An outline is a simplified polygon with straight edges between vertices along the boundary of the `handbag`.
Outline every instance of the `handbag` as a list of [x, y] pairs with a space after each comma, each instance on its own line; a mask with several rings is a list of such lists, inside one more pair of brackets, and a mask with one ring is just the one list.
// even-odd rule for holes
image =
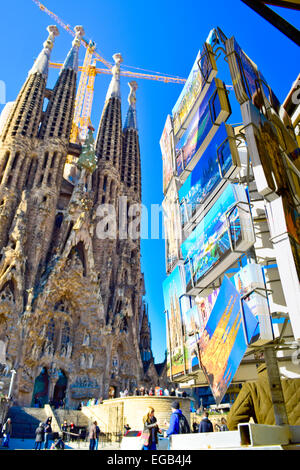
[[148, 446], [149, 444], [150, 435], [150, 431], [148, 430], [146, 430], [142, 432], [141, 436], [141, 440], [143, 444], [143, 446]]

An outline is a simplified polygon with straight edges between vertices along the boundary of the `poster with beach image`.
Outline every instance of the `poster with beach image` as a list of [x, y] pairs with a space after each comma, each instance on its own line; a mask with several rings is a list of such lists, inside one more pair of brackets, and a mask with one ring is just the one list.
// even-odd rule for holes
[[217, 72], [216, 62], [210, 44], [204, 44], [202, 50], [198, 52], [196, 59], [182, 91], [172, 111], [172, 114], [174, 126], [174, 132], [176, 135], [185, 122], [194, 105], [207, 84], [209, 84]]
[[217, 130], [219, 125], [229, 117], [231, 110], [224, 85], [222, 81], [218, 79], [214, 79], [210, 85], [208, 90], [204, 96], [187, 129], [175, 146], [175, 151], [177, 175], [179, 176], [186, 170], [184, 174], [193, 169], [201, 155]]
[[207, 135], [213, 124], [209, 105], [209, 100], [216, 90], [216, 83], [213, 81], [203, 99], [200, 105], [183, 136], [176, 145], [175, 148], [177, 171], [178, 176], [182, 173], [198, 150]]
[[222, 183], [226, 184], [226, 178], [233, 177], [233, 175], [238, 169], [240, 165], [236, 144], [233, 138], [233, 131], [232, 127], [222, 123], [212, 140], [191, 173], [189, 175], [184, 183], [179, 190], [179, 195], [181, 218], [182, 228], [187, 222], [191, 220], [199, 209], [204, 209], [206, 202]]
[[245, 338], [243, 324], [243, 317], [250, 338], [258, 326], [258, 321], [249, 308], [247, 304], [243, 301], [243, 313], [241, 312], [240, 295], [231, 281], [225, 275], [220, 290], [220, 291], [203, 333], [198, 341], [200, 364], [203, 371], [209, 384], [217, 405], [220, 404], [240, 364], [247, 349], [247, 345]]
[[[206, 276], [222, 259], [232, 252], [232, 247], [237, 247], [242, 239], [241, 220], [240, 222], [239, 211], [236, 205], [236, 198], [233, 185], [228, 185], [212, 207], [185, 241], [181, 244], [181, 249], [184, 260], [185, 275], [186, 279], [187, 291], [198, 284], [200, 280]], [[231, 212], [227, 211], [232, 208]]]

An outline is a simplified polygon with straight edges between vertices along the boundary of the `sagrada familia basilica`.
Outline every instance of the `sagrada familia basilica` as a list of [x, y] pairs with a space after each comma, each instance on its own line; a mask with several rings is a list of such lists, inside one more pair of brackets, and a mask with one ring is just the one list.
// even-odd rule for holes
[[[76, 26], [76, 35], [53, 89], [47, 89], [49, 59], [58, 31], [56, 26], [48, 26], [49, 34], [2, 126], [0, 133], [0, 378], [4, 392], [9, 387], [12, 368], [16, 373], [13, 390], [14, 400], [21, 405], [64, 401], [72, 407], [89, 398], [107, 398], [126, 388], [133, 390], [137, 386], [156, 385], [165, 380], [165, 364], [155, 365], [151, 349], [151, 334], [146, 302], [144, 301], [145, 289], [140, 259], [140, 238], [121, 236], [118, 227], [114, 236], [99, 234], [100, 213], [104, 207], [114, 208], [118, 218], [126, 216], [128, 208], [141, 202], [141, 169], [138, 130], [136, 120], [136, 82], [130, 82], [129, 106], [124, 126], [121, 114], [120, 75], [121, 54], [114, 54], [115, 63], [95, 142], [91, 127], [83, 145], [69, 143], [74, 110], [78, 67], [78, 53], [83, 30]], [[124, 214], [120, 212], [120, 200], [126, 201]]]

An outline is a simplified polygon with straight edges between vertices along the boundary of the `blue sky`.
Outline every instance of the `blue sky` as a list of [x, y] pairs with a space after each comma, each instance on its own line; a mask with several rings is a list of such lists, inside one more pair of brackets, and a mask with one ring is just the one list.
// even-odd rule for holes
[[[239, 0], [215, 0], [210, 2], [169, 0], [90, 0], [86, 3], [81, 0], [44, 0], [45, 5], [73, 27], [78, 24], [84, 26], [87, 38], [96, 41], [98, 53], [111, 62], [114, 52], [122, 52], [125, 66], [132, 66], [187, 78], [197, 53], [213, 27], [219, 26], [228, 37], [234, 35], [241, 46], [261, 70], [280, 100], [284, 99], [299, 72], [299, 47], [245, 5]], [[45, 28], [55, 22], [39, 9], [31, 0], [15, 0], [1, 3], [0, 55], [0, 79], [6, 83], [6, 101], [14, 100], [26, 77], [27, 73], [47, 36]], [[137, 80], [139, 87], [137, 94], [137, 115], [139, 128], [142, 165], [142, 192], [143, 202], [148, 208], [152, 204], [160, 204], [163, 198], [162, 187], [162, 166], [159, 142], [167, 115], [172, 109], [182, 89], [182, 85], [143, 80]], [[164, 239], [154, 240], [142, 240], [142, 266], [144, 271], [152, 332], [152, 345], [155, 359], [158, 363], [163, 360], [166, 347], [165, 324], [162, 285], [165, 275], [165, 256]], [[110, 76], [98, 75], [96, 79], [92, 119], [95, 129], [98, 125]], [[60, 33], [51, 56], [53, 61], [62, 63], [70, 47], [73, 38], [59, 26]], [[296, 26], [300, 26], [299, 12], [278, 8], [274, 9]], [[121, 86], [124, 120], [127, 108], [128, 81], [124, 76]], [[229, 84], [227, 65], [221, 57], [217, 65], [222, 71], [217, 76]], [[52, 87], [58, 72], [51, 69], [48, 86]], [[240, 122], [237, 106], [229, 123]], [[84, 53], [83, 47], [79, 58], [83, 61]]]

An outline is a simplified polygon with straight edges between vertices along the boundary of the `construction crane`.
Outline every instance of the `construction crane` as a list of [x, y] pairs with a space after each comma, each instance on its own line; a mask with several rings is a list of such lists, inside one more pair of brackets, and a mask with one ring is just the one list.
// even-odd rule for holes
[[[94, 42], [81, 38], [81, 43], [86, 49], [83, 65], [78, 67], [81, 73], [76, 96], [74, 114], [70, 138], [70, 142], [75, 143], [81, 142], [85, 140], [91, 120], [90, 121], [93, 99], [95, 78], [97, 74], [112, 74], [112, 64], [105, 60], [96, 50], [96, 46]], [[120, 75], [132, 78], [145, 79], [159, 81], [166, 83], [175, 83], [184, 84], [187, 79], [173, 76], [165, 76], [158, 72], [152, 72], [152, 74], [148, 74], [136, 72], [132, 72], [127, 70], [121, 70]], [[61, 20], [56, 14], [52, 12], [38, 0], [32, 0], [38, 7], [52, 18], [64, 29], [75, 38], [75, 33], [72, 27]], [[61, 68], [63, 64], [50, 62], [50, 67], [55, 68]], [[96, 68], [96, 61], [102, 62], [107, 68]], [[134, 67], [132, 68], [139, 69]]]

